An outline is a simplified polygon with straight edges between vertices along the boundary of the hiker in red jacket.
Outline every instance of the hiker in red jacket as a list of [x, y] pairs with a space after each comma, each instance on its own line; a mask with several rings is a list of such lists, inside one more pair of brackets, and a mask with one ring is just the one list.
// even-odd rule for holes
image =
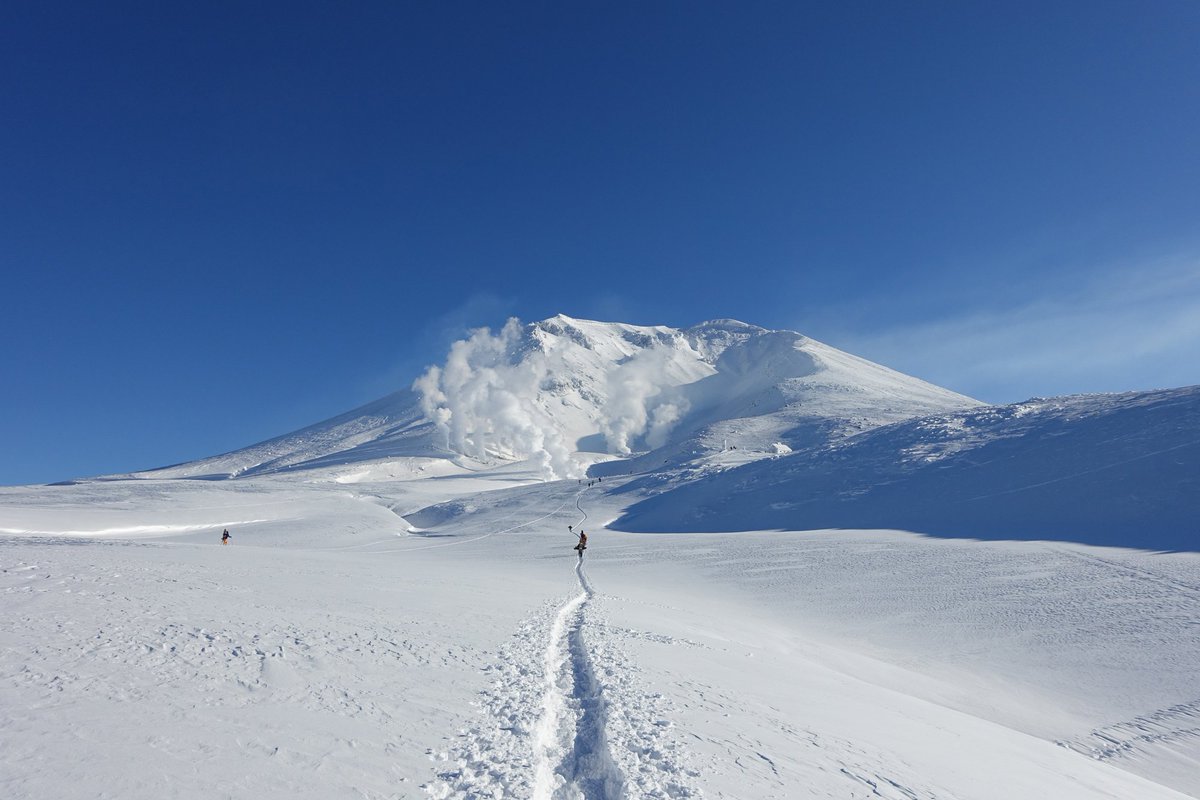
[[578, 535], [580, 540], [574, 548], [579, 554], [579, 558], [582, 559], [583, 553], [587, 546], [587, 537], [585, 532], [581, 530]]

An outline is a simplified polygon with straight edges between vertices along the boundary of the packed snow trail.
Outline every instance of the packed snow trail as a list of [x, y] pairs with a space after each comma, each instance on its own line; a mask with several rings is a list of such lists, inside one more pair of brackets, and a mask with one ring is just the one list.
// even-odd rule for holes
[[[442, 781], [424, 787], [434, 797], [522, 796], [539, 800], [614, 800], [627, 796], [694, 796], [690, 788], [679, 782], [683, 768], [676, 757], [679, 749], [666, 741], [661, 696], [642, 692], [636, 681], [636, 671], [615, 647], [607, 624], [593, 620], [595, 593], [580, 558], [573, 566], [578, 591], [541, 611], [522, 626], [510, 644], [501, 650], [499, 662], [484, 669], [497, 675], [490, 689], [484, 691], [480, 705], [491, 712], [499, 727], [480, 726], [460, 733], [464, 743], [453, 756], [456, 767], [438, 772]], [[580, 501], [587, 487], [575, 494], [580, 517], [573, 530], [589, 518]], [[609, 732], [610, 708], [618, 716], [614, 733]], [[450, 761], [450, 752], [433, 757]]]
[[[587, 605], [594, 594], [583, 570], [583, 554], [580, 550], [580, 558], [574, 569], [582, 591], [561, 606], [555, 616], [543, 658], [543, 683], [542, 714], [534, 733], [536, 761], [533, 799], [553, 800], [560, 785], [555, 774], [562, 776], [563, 786], [576, 789], [571, 794], [589, 800], [613, 800], [620, 797], [624, 780], [609, 751], [606, 728], [607, 705], [583, 636]], [[577, 528], [588, 518], [580, 503], [586, 487], [576, 495], [576, 506], [581, 515]]]
[[609, 748], [608, 725], [608, 703], [583, 636], [586, 607], [593, 593], [580, 564], [575, 569], [587, 597], [577, 610], [575, 623], [568, 633], [568, 646], [573, 683], [573, 700], [578, 704], [579, 712], [575, 728], [575, 735], [570, 756], [572, 769], [571, 779], [584, 798], [600, 800], [613, 800], [623, 795], [624, 777], [614, 761]]
[[576, 494], [576, 506], [581, 515], [580, 519], [575, 525], [575, 527], [580, 527], [584, 521], [586, 521], [588, 514], [582, 509], [581, 502], [583, 494], [587, 491], [587, 487], [586, 487]]
[[555, 775], [560, 775], [565, 783], [562, 788], [575, 788], [567, 796], [577, 796], [589, 800], [613, 800], [621, 796], [624, 780], [609, 751], [607, 731], [607, 704], [583, 636], [587, 605], [594, 593], [584, 573], [582, 559], [574, 568], [582, 591], [563, 605], [555, 616], [543, 661], [545, 691], [542, 703], [542, 715], [535, 732], [536, 771], [533, 800], [548, 800], [561, 795]]
[[555, 765], [561, 746], [559, 731], [564, 723], [566, 715], [566, 696], [559, 683], [567, 657], [565, 638], [567, 622], [587, 598], [586, 592], [582, 592], [559, 609], [551, 628], [549, 641], [543, 659], [543, 672], [544, 692], [542, 700], [542, 714], [534, 733], [534, 747], [536, 758], [536, 769], [533, 800], [550, 800], [555, 786]]

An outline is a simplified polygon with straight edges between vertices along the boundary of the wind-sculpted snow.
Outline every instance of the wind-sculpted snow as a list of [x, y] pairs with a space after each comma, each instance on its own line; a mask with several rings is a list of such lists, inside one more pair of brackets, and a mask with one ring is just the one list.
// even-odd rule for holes
[[1152, 392], [1047, 399], [924, 418], [880, 428], [827, 446], [808, 449], [691, 482], [634, 506], [617, 524], [623, 529], [649, 531], [726, 531], [772, 529], [891, 528], [954, 537], [1063, 540], [1153, 549], [1200, 550], [1197, 525], [1200, 491], [1200, 387]]

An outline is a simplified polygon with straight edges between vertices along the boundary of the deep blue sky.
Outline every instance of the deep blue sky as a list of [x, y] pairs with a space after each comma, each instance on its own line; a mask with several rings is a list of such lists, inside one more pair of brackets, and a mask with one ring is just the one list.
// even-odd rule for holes
[[994, 403], [1060, 393], [1200, 383], [1200, 4], [1191, 1], [1022, 3], [462, 3], [6, 3], [0, 10], [0, 261], [4, 334], [0, 354], [0, 483], [34, 482], [157, 466], [236, 448], [308, 424], [407, 385], [464, 327], [567, 315], [680, 326], [719, 316], [795, 330]]

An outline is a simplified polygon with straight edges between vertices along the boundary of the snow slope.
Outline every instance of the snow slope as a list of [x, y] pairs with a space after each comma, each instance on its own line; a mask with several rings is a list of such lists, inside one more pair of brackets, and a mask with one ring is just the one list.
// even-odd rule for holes
[[[138, 477], [158, 479], [185, 478], [214, 480], [400, 457], [415, 459], [414, 472], [418, 477], [422, 468], [436, 468], [451, 455], [434, 444], [433, 426], [424, 419], [415, 396], [406, 389], [331, 419], [273, 439], [222, 455], [134, 474]], [[108, 477], [123, 478], [132, 476], [117, 475]]]
[[[944, 541], [885, 531], [644, 535], [604, 529], [631, 502], [626, 480], [540, 482], [535, 472], [344, 484], [330, 470], [220, 482], [143, 480], [0, 490], [0, 585], [6, 608], [0, 624], [0, 794], [12, 798], [163, 797], [429, 798], [525, 797], [1172, 798], [1200, 795], [1195, 777], [1200, 559], [1188, 553], [1154, 556], [1066, 544]], [[590, 547], [582, 566], [571, 551], [567, 524], [589, 530]], [[232, 521], [233, 545], [218, 545], [221, 523]]]
[[1054, 398], [927, 417], [895, 424], [763, 462], [697, 478], [634, 506], [616, 525], [626, 530], [687, 531], [890, 527], [935, 535], [976, 538], [1055, 539], [1150, 549], [1200, 550], [1200, 386], [1151, 392]]

